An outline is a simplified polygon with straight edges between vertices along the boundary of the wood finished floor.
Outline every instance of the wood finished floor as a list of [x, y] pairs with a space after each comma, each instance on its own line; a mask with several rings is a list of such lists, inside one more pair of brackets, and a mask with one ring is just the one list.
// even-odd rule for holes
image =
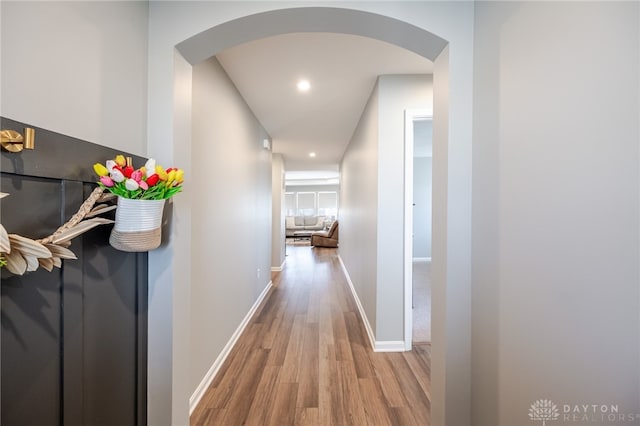
[[191, 425], [373, 425], [414, 425], [425, 426], [430, 424], [430, 344], [416, 345], [410, 353], [374, 353], [371, 349], [365, 330], [339, 264], [336, 249], [322, 249], [305, 246], [287, 246], [287, 262], [283, 272], [273, 276], [274, 287], [247, 327], [191, 417]]

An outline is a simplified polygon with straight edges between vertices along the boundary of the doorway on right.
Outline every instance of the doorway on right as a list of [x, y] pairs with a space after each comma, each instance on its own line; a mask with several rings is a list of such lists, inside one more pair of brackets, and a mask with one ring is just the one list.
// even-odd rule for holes
[[413, 343], [424, 343], [431, 342], [431, 251], [432, 229], [432, 168], [433, 164], [432, 133], [432, 119], [428, 117], [417, 117], [413, 121], [413, 216], [412, 261], [412, 304], [413, 316], [412, 339]]

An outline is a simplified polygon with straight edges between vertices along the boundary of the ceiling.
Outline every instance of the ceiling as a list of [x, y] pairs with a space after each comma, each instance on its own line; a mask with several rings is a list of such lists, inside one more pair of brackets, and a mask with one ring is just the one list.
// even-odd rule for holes
[[[315, 171], [315, 179], [320, 171], [331, 171], [335, 174], [346, 147], [354, 131], [378, 76], [386, 74], [432, 74], [434, 64], [425, 58], [397, 46], [365, 37], [330, 33], [294, 33], [261, 39], [228, 49], [218, 54], [217, 58], [249, 106], [271, 137], [273, 153], [283, 153], [286, 171]], [[312, 87], [306, 92], [300, 92], [296, 86], [300, 79], [307, 79]], [[309, 156], [310, 151], [316, 153], [315, 159]]]

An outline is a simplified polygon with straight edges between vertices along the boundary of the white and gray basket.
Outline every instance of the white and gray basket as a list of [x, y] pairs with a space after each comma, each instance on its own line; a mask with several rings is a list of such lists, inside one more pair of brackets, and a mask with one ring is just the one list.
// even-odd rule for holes
[[115, 222], [109, 241], [110, 245], [119, 250], [129, 252], [141, 252], [155, 249], [160, 246], [161, 240], [161, 232], [162, 218], [165, 200], [147, 200], [127, 199], [122, 197], [118, 197]]

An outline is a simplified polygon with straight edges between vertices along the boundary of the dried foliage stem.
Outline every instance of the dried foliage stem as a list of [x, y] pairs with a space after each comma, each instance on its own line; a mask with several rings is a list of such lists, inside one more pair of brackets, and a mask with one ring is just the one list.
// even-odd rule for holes
[[68, 248], [73, 238], [101, 224], [113, 223], [112, 220], [96, 217], [92, 217], [117, 208], [116, 206], [100, 205], [93, 207], [97, 202], [115, 198], [111, 194], [103, 195], [104, 189], [98, 186], [83, 203], [76, 214], [68, 221], [49, 236], [41, 239], [35, 240], [15, 234], [8, 234], [0, 223], [0, 266], [6, 267], [9, 272], [18, 275], [22, 275], [26, 272], [36, 270], [40, 266], [49, 271], [56, 267], [61, 267], [63, 259], [76, 259], [75, 254]]
[[42, 244], [49, 244], [54, 241], [57, 236], [80, 223], [91, 210], [95, 204], [102, 196], [105, 188], [97, 187], [83, 203], [77, 212], [72, 216], [70, 220], [56, 230], [54, 233], [47, 237], [36, 241]]

